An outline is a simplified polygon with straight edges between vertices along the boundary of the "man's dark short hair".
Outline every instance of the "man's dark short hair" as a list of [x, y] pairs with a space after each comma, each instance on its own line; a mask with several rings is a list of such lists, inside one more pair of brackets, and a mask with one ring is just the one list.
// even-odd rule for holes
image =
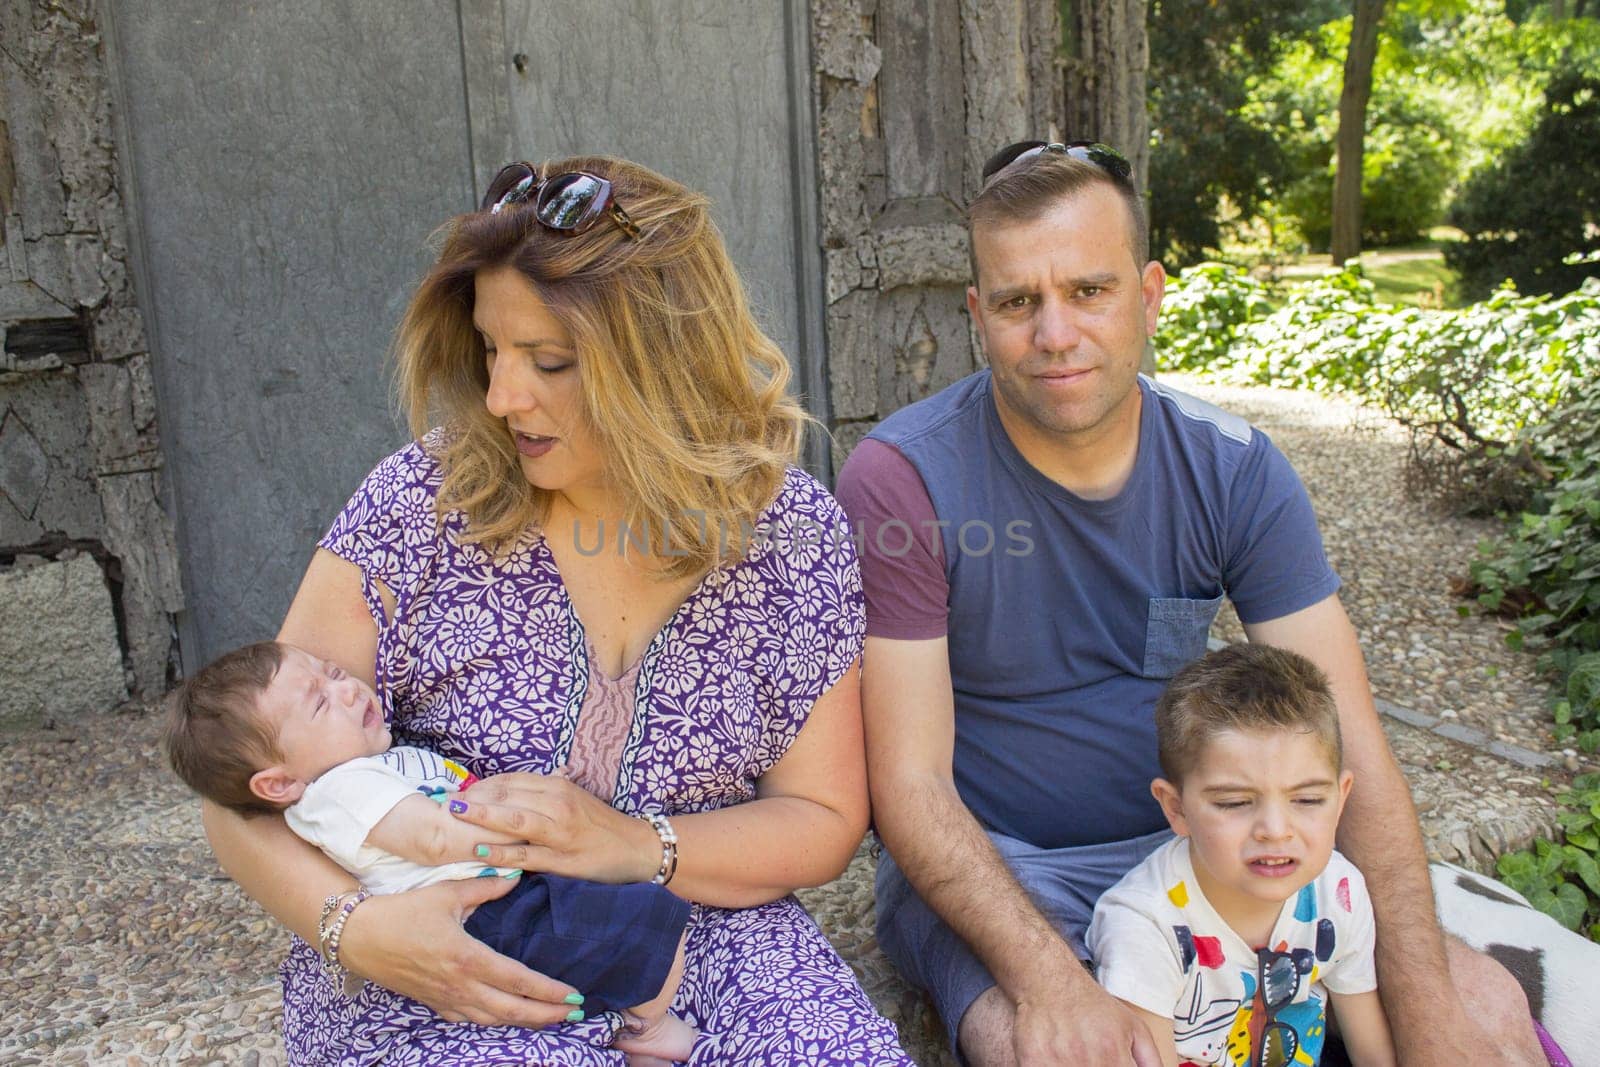
[[1287, 730], [1311, 734], [1324, 746], [1336, 771], [1342, 770], [1342, 751], [1337, 708], [1328, 680], [1317, 666], [1300, 654], [1266, 645], [1238, 644], [1206, 654], [1178, 671], [1157, 703], [1155, 712], [1159, 762], [1165, 779], [1180, 785], [1186, 772], [1194, 767], [1208, 741], [1226, 731], [1252, 732]]
[[[1006, 224], [1037, 220], [1058, 203], [1070, 199], [1097, 184], [1110, 186], [1119, 194], [1126, 208], [1130, 244], [1137, 266], [1142, 269], [1149, 257], [1148, 222], [1142, 198], [1131, 182], [1115, 175], [1095, 164], [1054, 152], [1045, 152], [1017, 162], [997, 172], [971, 201], [967, 211], [969, 239], [979, 225]], [[976, 282], [977, 270], [974, 252], [973, 277]]]
[[168, 716], [162, 745], [177, 776], [203, 797], [244, 814], [275, 813], [283, 809], [259, 798], [249, 789], [251, 776], [281, 759], [276, 732], [260, 711], [259, 700], [283, 663], [285, 647], [270, 641], [244, 646], [220, 657], [185, 681], [167, 700]]

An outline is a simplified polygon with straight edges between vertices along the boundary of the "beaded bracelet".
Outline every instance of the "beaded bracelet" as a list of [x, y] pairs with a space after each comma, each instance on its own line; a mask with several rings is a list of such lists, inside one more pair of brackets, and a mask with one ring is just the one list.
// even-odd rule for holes
[[654, 885], [664, 886], [670, 882], [676, 871], [678, 861], [677, 836], [667, 818], [659, 813], [652, 813], [645, 817], [660, 839], [662, 850], [662, 857], [658, 870], [651, 880]]
[[327, 896], [323, 903], [318, 923], [319, 941], [321, 940], [322, 933], [340, 900], [354, 891], [334, 892]]
[[349, 995], [353, 977], [340, 962], [339, 949], [345, 924], [356, 907], [372, 896], [364, 887], [357, 890], [331, 895], [325, 900], [322, 915], [318, 925], [319, 948], [324, 972]]

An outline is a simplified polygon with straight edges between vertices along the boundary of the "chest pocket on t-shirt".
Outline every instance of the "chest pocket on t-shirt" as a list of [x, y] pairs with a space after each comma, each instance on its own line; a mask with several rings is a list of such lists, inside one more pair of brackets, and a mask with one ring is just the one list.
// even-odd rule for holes
[[1169, 678], [1183, 666], [1206, 652], [1209, 629], [1221, 605], [1223, 596], [1209, 599], [1168, 598], [1150, 598], [1148, 602], [1146, 641], [1142, 674], [1149, 678]]

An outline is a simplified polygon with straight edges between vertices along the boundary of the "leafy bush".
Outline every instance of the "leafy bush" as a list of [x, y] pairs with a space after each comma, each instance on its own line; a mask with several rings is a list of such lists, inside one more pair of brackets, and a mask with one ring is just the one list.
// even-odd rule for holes
[[1464, 293], [1485, 294], [1508, 277], [1522, 292], [1565, 293], [1577, 287], [1592, 271], [1583, 264], [1563, 264], [1563, 257], [1574, 249], [1588, 251], [1600, 248], [1600, 75], [1572, 71], [1553, 77], [1546, 90], [1544, 109], [1527, 139], [1477, 172], [1466, 183], [1451, 209], [1451, 219], [1469, 238], [1446, 248], [1446, 261], [1459, 272]]
[[[1524, 433], [1528, 449], [1552, 465], [1554, 480], [1503, 540], [1482, 546], [1471, 572], [1484, 608], [1522, 616], [1517, 630], [1507, 638], [1515, 646], [1531, 640], [1544, 650], [1539, 664], [1563, 680], [1552, 702], [1555, 739], [1592, 753], [1600, 749], [1600, 381], [1592, 377], [1579, 383], [1550, 420]], [[1600, 849], [1600, 775], [1580, 776], [1562, 800], [1564, 809], [1558, 816], [1566, 844], [1536, 842], [1535, 851], [1501, 858], [1499, 872], [1534, 904], [1573, 929], [1587, 928], [1588, 936], [1600, 941], [1600, 875], [1595, 862]]]
[[1165, 356], [1163, 364], [1169, 370], [1195, 370], [1226, 360], [1241, 326], [1271, 313], [1272, 303], [1269, 288], [1246, 272], [1222, 263], [1204, 262], [1185, 269], [1180, 276], [1171, 279], [1163, 303], [1156, 340]]
[[1544, 840], [1536, 841], [1533, 849], [1501, 856], [1497, 863], [1497, 873], [1510, 886], [1524, 896], [1535, 908], [1552, 916], [1569, 929], [1583, 932], [1593, 940], [1600, 940], [1600, 863], [1596, 863], [1600, 847], [1600, 775], [1590, 774], [1575, 778], [1572, 788], [1557, 798], [1563, 809], [1557, 817], [1566, 839], [1564, 845]]
[[1479, 601], [1486, 609], [1520, 617], [1519, 628], [1511, 638], [1516, 645], [1530, 640], [1544, 650], [1542, 665], [1566, 679], [1554, 705], [1558, 741], [1574, 740], [1585, 752], [1600, 751], [1600, 380], [1591, 377], [1578, 384], [1549, 420], [1523, 434], [1524, 447], [1549, 470], [1551, 485], [1540, 490], [1507, 537], [1480, 547], [1480, 558], [1470, 568]]
[[1168, 369], [1200, 370], [1226, 380], [1352, 393], [1373, 401], [1411, 430], [1413, 439], [1412, 486], [1432, 490], [1460, 510], [1484, 512], [1527, 505], [1535, 488], [1551, 479], [1551, 458], [1573, 447], [1551, 431], [1540, 437], [1519, 437], [1525, 427], [1543, 424], [1574, 385], [1600, 373], [1600, 281], [1556, 300], [1502, 290], [1484, 303], [1450, 311], [1376, 305], [1372, 287], [1355, 264], [1289, 290], [1281, 306], [1271, 309], [1266, 288], [1240, 270], [1208, 263], [1173, 280], [1168, 301], [1177, 314], [1164, 317], [1155, 339]]

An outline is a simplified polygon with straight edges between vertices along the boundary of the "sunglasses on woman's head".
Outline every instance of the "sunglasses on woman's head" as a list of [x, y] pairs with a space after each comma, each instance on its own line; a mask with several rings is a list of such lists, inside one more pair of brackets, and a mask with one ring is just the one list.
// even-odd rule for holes
[[1096, 166], [1125, 183], [1132, 181], [1132, 167], [1128, 160], [1114, 148], [1103, 143], [1090, 141], [1076, 141], [1065, 143], [1028, 140], [1010, 144], [993, 154], [984, 164], [980, 178], [985, 184], [995, 175], [1013, 164], [1049, 153], [1061, 154]]
[[602, 219], [608, 219], [630, 239], [640, 239], [641, 231], [614, 198], [611, 181], [586, 171], [563, 172], [541, 179], [534, 165], [517, 161], [503, 167], [489, 185], [479, 209], [494, 214], [531, 200], [536, 220], [548, 229], [574, 236], [584, 233]]

